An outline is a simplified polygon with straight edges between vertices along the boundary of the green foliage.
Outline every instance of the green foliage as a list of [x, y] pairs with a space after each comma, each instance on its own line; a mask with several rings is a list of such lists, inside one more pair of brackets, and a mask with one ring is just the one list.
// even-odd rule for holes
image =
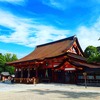
[[95, 63], [100, 62], [100, 54], [97, 48], [93, 46], [88, 46], [85, 50], [84, 52], [85, 56], [89, 59], [87, 61], [90, 63]]
[[2, 55], [0, 55], [0, 72], [4, 70], [5, 70], [5, 63], [6, 61], [4, 56]]
[[93, 46], [89, 46], [85, 49], [84, 53], [87, 58], [92, 55], [92, 56], [96, 56], [98, 53], [97, 48]]
[[6, 63], [9, 62], [17, 60], [17, 56], [15, 54], [8, 53], [4, 54], [5, 55], [0, 54], [0, 73], [4, 71], [6, 71], [10, 73], [10, 74], [14, 74], [14, 70], [15, 70], [13, 66], [7, 66]]
[[6, 71], [10, 73], [10, 74], [14, 74], [15, 68], [12, 66], [7, 66], [6, 69]]

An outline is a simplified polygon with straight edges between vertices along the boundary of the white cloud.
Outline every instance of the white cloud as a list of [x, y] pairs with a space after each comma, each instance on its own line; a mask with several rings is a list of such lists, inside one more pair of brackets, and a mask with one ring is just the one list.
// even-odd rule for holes
[[88, 0], [86, 1], [82, 0], [84, 1], [78, 0], [42, 0], [43, 4], [47, 5], [51, 7], [59, 9], [63, 11], [66, 11], [64, 10], [68, 9], [78, 6], [76, 7], [81, 7], [86, 8], [84, 7], [88, 8], [86, 7], [93, 8], [96, 10], [95, 6], [99, 5], [98, 8], [99, 9], [100, 4], [100, 0]]
[[74, 0], [42, 0], [44, 4], [45, 4], [52, 7], [57, 8], [61, 10], [65, 10], [67, 8], [73, 3], [76, 1]]
[[[66, 37], [67, 34], [68, 36], [69, 31], [67, 30], [63, 30], [55, 29], [55, 28], [51, 26], [39, 25], [37, 26], [35, 26], [35, 27], [37, 31], [35, 35], [37, 36], [35, 37], [31, 37], [28, 39], [34, 42], [31, 42], [32, 44], [29, 44], [30, 46], [37, 45], [45, 43], [56, 40], [61, 39]], [[33, 44], [33, 43], [34, 43], [35, 44]]]
[[18, 59], [23, 57], [28, 54], [26, 53], [21, 53], [14, 51], [16, 52], [10, 52], [12, 51], [0, 49], [0, 53], [4, 54], [8, 53], [15, 54], [17, 55]]
[[[69, 30], [64, 30], [58, 29], [53, 26], [41, 24], [38, 19], [35, 22], [35, 18], [31, 19], [23, 18], [16, 16], [11, 13], [0, 9], [0, 25], [10, 28], [11, 30], [15, 30], [11, 33], [6, 35], [2, 33], [0, 33], [0, 40], [1, 42], [12, 43], [24, 45], [30, 47], [35, 47], [37, 45], [45, 43], [52, 41], [53, 41], [67, 37], [67, 35], [71, 34], [71, 31]], [[98, 41], [98, 39], [100, 36], [100, 18], [98, 18], [97, 22], [94, 23], [91, 27], [81, 26], [76, 29], [77, 31], [74, 33], [76, 34], [78, 38], [82, 48], [83, 48], [83, 50], [89, 45], [99, 46], [100, 45], [100, 41]]]
[[100, 46], [100, 41], [98, 41], [98, 40], [100, 36], [100, 18], [98, 18], [97, 21], [98, 22], [96, 22], [90, 27], [81, 26], [78, 28], [76, 33], [82, 48], [83, 48], [83, 51], [87, 46], [91, 45], [96, 46]]
[[23, 5], [24, 5], [26, 0], [0, 0], [0, 2], [5, 2], [14, 4]]
[[29, 19], [21, 18], [10, 13], [11, 12], [6, 12], [2, 10], [0, 10], [0, 25], [7, 27], [8, 27], [13, 30], [15, 31], [11, 33], [6, 35], [2, 33], [1, 34], [3, 35], [0, 35], [0, 41], [10, 43], [14, 43], [23, 45], [31, 47], [33, 47], [37, 45], [52, 41], [66, 37], [66, 36], [69, 32], [69, 30], [64, 30], [56, 29], [55, 27], [47, 25], [44, 25], [40, 23], [37, 24], [34, 20], [35, 19]]
[[0, 53], [4, 54], [8, 52], [7, 50], [0, 49]]

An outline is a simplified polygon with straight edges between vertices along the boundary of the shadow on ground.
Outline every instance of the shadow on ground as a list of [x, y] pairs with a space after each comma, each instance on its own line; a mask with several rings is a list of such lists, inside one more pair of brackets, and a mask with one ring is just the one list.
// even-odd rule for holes
[[[44, 89], [46, 90], [34, 89], [29, 89], [28, 92], [32, 92], [37, 94], [40, 95], [45, 95], [43, 96], [47, 95], [51, 95], [52, 96], [54, 94], [58, 96], [60, 97], [58, 98], [71, 98], [76, 99], [83, 98], [87, 97], [85, 98], [92, 98], [92, 99], [96, 97], [100, 96], [100, 93], [84, 92], [80, 92], [66, 91], [54, 90]], [[24, 91], [19, 91], [22, 92], [26, 92]]]

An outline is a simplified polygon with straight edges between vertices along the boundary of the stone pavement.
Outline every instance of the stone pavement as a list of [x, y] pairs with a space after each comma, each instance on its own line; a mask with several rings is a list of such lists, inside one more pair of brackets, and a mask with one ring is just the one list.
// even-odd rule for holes
[[67, 84], [37, 84], [35, 85], [31, 84], [33, 85], [25, 84], [4, 84], [0, 83], [0, 100], [91, 100], [89, 99], [94, 100], [100, 100], [100, 87], [89, 87], [85, 88], [84, 86], [71, 85]]

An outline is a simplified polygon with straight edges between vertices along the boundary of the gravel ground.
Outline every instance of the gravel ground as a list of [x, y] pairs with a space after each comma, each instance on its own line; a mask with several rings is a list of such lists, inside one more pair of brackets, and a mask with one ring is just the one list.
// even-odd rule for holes
[[89, 87], [85, 88], [84, 86], [71, 85], [67, 84], [35, 84], [37, 85], [30, 84], [32, 85], [26, 84], [8, 84], [0, 83], [0, 100], [91, 100], [89, 99], [94, 100], [100, 100], [100, 87]]

